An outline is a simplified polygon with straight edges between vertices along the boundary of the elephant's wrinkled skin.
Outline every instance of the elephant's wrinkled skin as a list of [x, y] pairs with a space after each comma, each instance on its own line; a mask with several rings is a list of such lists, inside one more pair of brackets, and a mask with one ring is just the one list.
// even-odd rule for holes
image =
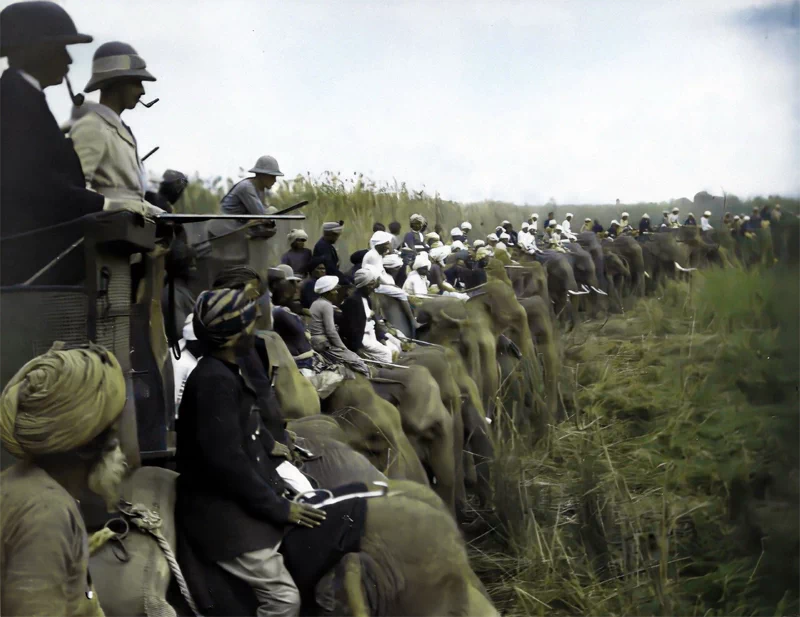
[[686, 246], [677, 242], [676, 232], [669, 231], [651, 234], [640, 237], [639, 241], [649, 277], [648, 284], [648, 292], [655, 292], [662, 286], [667, 278], [675, 278], [678, 271], [676, 264], [683, 268], [688, 268], [688, 251]]
[[630, 293], [635, 297], [640, 297], [644, 295], [645, 277], [645, 269], [642, 248], [637, 240], [630, 236], [622, 236], [612, 240], [609, 237], [602, 242], [602, 246], [619, 255], [624, 258], [628, 265], [630, 272]]
[[[399, 363], [403, 365], [415, 365], [425, 366], [440, 386], [443, 403], [454, 412], [454, 452], [463, 451], [461, 468], [456, 464], [456, 506], [460, 508], [466, 498], [466, 489], [474, 491], [481, 506], [488, 506], [491, 501], [491, 488], [489, 462], [494, 458], [493, 447], [489, 437], [485, 414], [477, 386], [472, 378], [468, 375], [462, 359], [453, 350], [428, 347], [419, 347], [400, 356]], [[451, 399], [451, 383], [455, 383], [457, 400]], [[459, 440], [459, 415], [463, 433], [460, 438], [460, 444], [455, 445]], [[463, 482], [458, 479], [463, 477]]]
[[362, 454], [379, 470], [390, 478], [407, 479], [428, 485], [427, 474], [414, 449], [403, 431], [399, 410], [376, 394], [368, 380], [358, 375], [355, 379], [343, 381], [335, 392], [324, 401], [324, 412], [335, 419], [346, 436], [346, 443]]
[[566, 310], [569, 321], [574, 323], [573, 309], [570, 299], [570, 293], [579, 291], [570, 260], [566, 254], [556, 251], [544, 251], [536, 254], [536, 260], [543, 265], [547, 274], [548, 291], [554, 307], [555, 313], [559, 318]]
[[[455, 515], [455, 489], [457, 480], [463, 484], [463, 475], [457, 479], [456, 462], [461, 460], [461, 448], [454, 453], [454, 416], [443, 404], [439, 386], [425, 367], [413, 365], [407, 368], [381, 368], [371, 382], [374, 390], [380, 397], [394, 405], [399, 410], [403, 430], [432, 481], [434, 489]], [[463, 428], [459, 422], [459, 429], [463, 434]], [[461, 446], [462, 442], [460, 438], [457, 443]]]
[[285, 343], [278, 334], [272, 331], [258, 331], [257, 336], [263, 339], [266, 345], [270, 365], [268, 373], [269, 377], [274, 380], [275, 390], [285, 419], [291, 419], [320, 414], [320, 400], [314, 387], [309, 380], [301, 374]]
[[619, 313], [623, 311], [622, 295], [622, 290], [628, 287], [630, 279], [630, 271], [627, 262], [617, 254], [610, 251], [604, 252], [604, 259], [605, 275], [610, 301], [610, 311]]

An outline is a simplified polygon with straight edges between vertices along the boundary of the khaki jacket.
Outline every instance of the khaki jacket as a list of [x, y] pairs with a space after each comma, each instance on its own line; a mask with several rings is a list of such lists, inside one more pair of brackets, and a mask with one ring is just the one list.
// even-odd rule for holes
[[71, 127], [70, 135], [79, 158], [87, 186], [111, 199], [143, 200], [146, 185], [144, 169], [139, 159], [136, 141], [129, 128], [123, 124], [120, 117], [112, 110], [104, 105], [84, 103], [91, 106], [90, 110]]

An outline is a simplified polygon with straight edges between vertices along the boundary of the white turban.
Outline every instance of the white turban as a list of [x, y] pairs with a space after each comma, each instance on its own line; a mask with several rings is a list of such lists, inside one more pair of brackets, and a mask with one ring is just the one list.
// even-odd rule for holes
[[524, 230], [529, 228], [529, 224], [527, 222], [523, 222], [521, 226], [522, 229]]
[[452, 243], [451, 247], [451, 251], [454, 252], [458, 250], [463, 250], [464, 248], [464, 244], [460, 241], [457, 240]]
[[703, 215], [703, 216], [708, 217], [710, 217], [712, 213], [709, 211], [705, 211]]
[[383, 257], [383, 266], [390, 269], [400, 267], [403, 265], [403, 260], [398, 254], [392, 253]]
[[425, 221], [424, 217], [421, 215], [417, 213], [411, 215], [409, 220], [411, 223], [416, 222], [424, 223]]
[[569, 219], [573, 217], [573, 214], [571, 213], [567, 213], [565, 218]]
[[434, 232], [430, 232], [425, 235], [425, 239], [432, 241], [436, 241], [440, 240], [440, 237], [438, 233]]
[[649, 214], [645, 213], [643, 216], [644, 219], [650, 219]]
[[616, 220], [612, 220], [610, 224], [613, 225], [619, 225], [619, 222]]
[[502, 242], [498, 242], [495, 248], [496, 250], [500, 250], [507, 251], [507, 249], [506, 245]]
[[354, 278], [355, 285], [357, 288], [361, 288], [377, 280], [378, 274], [375, 269], [370, 266], [367, 266], [356, 271]]
[[549, 227], [556, 227], [557, 223], [554, 219], [549, 221]]
[[534, 220], [538, 220], [538, 214], [535, 213], [531, 215], [531, 218]]
[[430, 268], [431, 264], [428, 254], [423, 252], [423, 253], [418, 254], [413, 263], [412, 269], [415, 270], [426, 267]]
[[480, 260], [484, 258], [492, 256], [492, 252], [488, 248], [484, 247], [481, 247], [476, 253], [476, 260]]
[[318, 294], [322, 294], [330, 291], [336, 288], [339, 284], [339, 280], [337, 276], [327, 275], [319, 278], [316, 282], [314, 286], [314, 292]]
[[487, 236], [487, 240], [491, 242], [497, 242], [499, 238], [498, 237], [495, 233], [492, 233]]
[[629, 217], [629, 213], [628, 212], [624, 212], [621, 214], [621, 218], [627, 218]]
[[503, 220], [501, 224], [503, 227], [507, 225], [510, 225], [510, 221], [506, 220]]
[[444, 245], [431, 249], [430, 254], [430, 259], [436, 262], [440, 263], [444, 263], [445, 259], [449, 256], [451, 252], [451, 247]]
[[473, 248], [477, 249], [481, 247], [485, 246], [486, 242], [482, 240], [478, 239], [473, 242]]
[[301, 229], [293, 229], [287, 234], [288, 243], [291, 244], [298, 240], [308, 240], [308, 236], [306, 232]]
[[461, 229], [458, 227], [454, 227], [450, 232], [451, 237], [455, 238], [458, 237], [463, 237], [463, 233]]
[[471, 230], [472, 228], [472, 224], [466, 221], [461, 224], [461, 229], [467, 231]]
[[371, 248], [375, 249], [374, 248], [379, 245], [384, 244], [391, 243], [392, 239], [392, 235], [387, 232], [383, 231], [375, 231], [372, 236], [369, 243]]
[[676, 207], [672, 209], [673, 214], [674, 213], [678, 213], [679, 212], [679, 208]]
[[511, 236], [507, 233], [503, 232], [499, 237], [499, 240], [502, 241], [510, 240], [511, 238]]

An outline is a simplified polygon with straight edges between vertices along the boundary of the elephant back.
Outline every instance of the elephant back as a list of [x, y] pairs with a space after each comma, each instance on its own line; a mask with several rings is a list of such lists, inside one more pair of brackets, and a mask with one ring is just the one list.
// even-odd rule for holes
[[310, 436], [306, 433], [305, 444], [316, 456], [302, 464], [302, 471], [318, 482], [321, 488], [331, 489], [355, 482], [359, 482], [371, 487], [373, 482], [387, 480], [386, 476], [377, 469], [362, 455], [340, 441], [324, 436]]

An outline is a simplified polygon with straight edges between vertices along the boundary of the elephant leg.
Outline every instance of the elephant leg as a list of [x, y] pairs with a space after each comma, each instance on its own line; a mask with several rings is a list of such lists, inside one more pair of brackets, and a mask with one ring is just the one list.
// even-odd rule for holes
[[360, 559], [358, 553], [349, 553], [342, 558], [340, 565], [344, 571], [344, 583], [343, 585], [348, 606], [353, 617], [369, 617], [368, 607], [362, 584], [362, 572]]
[[431, 444], [428, 454], [428, 462], [432, 473], [435, 479], [435, 483], [432, 487], [448, 507], [454, 516], [456, 511], [455, 505], [456, 463], [453, 444], [453, 422], [450, 418], [448, 423], [443, 426], [444, 431], [441, 439]]
[[464, 450], [465, 438], [464, 421], [460, 404], [454, 404], [451, 413], [453, 420], [453, 449], [455, 468], [455, 502], [462, 505], [466, 500], [464, 457]]
[[493, 447], [489, 437], [486, 422], [468, 401], [462, 407], [464, 423], [464, 439], [467, 453], [471, 459], [474, 466], [475, 481], [474, 488], [480, 506], [485, 507], [491, 503], [491, 479], [490, 464], [494, 457]]

